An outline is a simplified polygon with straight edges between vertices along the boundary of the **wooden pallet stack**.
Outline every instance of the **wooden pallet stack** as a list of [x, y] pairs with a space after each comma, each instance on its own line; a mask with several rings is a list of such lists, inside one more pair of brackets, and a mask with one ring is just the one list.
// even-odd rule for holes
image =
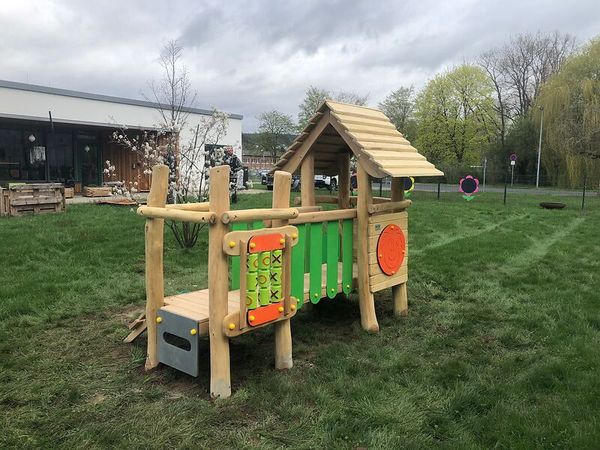
[[9, 212], [8, 207], [8, 189], [4, 189], [0, 188], [0, 216], [4, 216], [8, 215]]
[[39, 214], [37, 213], [61, 212], [65, 210], [64, 186], [59, 183], [37, 183], [35, 184], [27, 184], [12, 186], [6, 189], [2, 189], [0, 193], [0, 215], [18, 216], [29, 213]]

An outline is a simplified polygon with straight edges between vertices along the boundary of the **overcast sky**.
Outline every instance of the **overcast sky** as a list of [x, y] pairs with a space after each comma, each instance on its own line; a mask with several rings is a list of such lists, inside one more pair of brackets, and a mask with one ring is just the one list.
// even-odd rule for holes
[[500, 45], [516, 33], [557, 30], [574, 34], [581, 43], [600, 33], [600, 0], [513, 0], [491, 1], [455, 0], [286, 1], [126, 0], [0, 0], [0, 79], [141, 99], [149, 80], [160, 78], [157, 56], [162, 45], [170, 39], [178, 39], [185, 48], [185, 62], [198, 95], [197, 107], [215, 106], [221, 110], [244, 114], [244, 131], [253, 131], [256, 126], [256, 115], [265, 110], [278, 109], [296, 118], [299, 105], [307, 88], [312, 85], [338, 91], [351, 91], [369, 95], [369, 104], [375, 105], [396, 87], [413, 84], [419, 89], [438, 71], [471, 59], [486, 50]]

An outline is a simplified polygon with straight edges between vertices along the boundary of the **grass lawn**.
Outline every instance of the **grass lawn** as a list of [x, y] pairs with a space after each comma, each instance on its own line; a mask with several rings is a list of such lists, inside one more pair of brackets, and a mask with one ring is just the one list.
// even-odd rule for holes
[[[409, 317], [394, 319], [388, 291], [376, 295], [381, 332], [373, 336], [360, 331], [357, 298], [326, 300], [311, 311], [301, 311], [292, 322], [295, 368], [285, 372], [274, 371], [272, 326], [231, 341], [233, 395], [229, 400], [209, 401], [208, 357], [201, 362], [201, 376], [194, 379], [165, 366], [151, 373], [144, 373], [145, 338], [128, 346], [120, 341], [128, 333], [124, 325], [144, 307], [143, 220], [127, 208], [86, 205], [69, 207], [67, 214], [0, 219], [0, 448], [358, 448], [599, 448], [600, 432], [600, 200], [590, 197], [587, 211], [581, 215], [578, 199], [559, 198], [570, 205], [563, 211], [545, 211], [536, 206], [541, 196], [513, 195], [505, 208], [499, 194], [483, 194], [468, 204], [456, 193], [436, 202], [434, 194], [416, 192], [410, 212], [410, 242]], [[206, 287], [206, 233], [193, 251], [180, 250], [166, 232], [166, 294]], [[242, 207], [269, 205], [270, 193], [240, 197]]]

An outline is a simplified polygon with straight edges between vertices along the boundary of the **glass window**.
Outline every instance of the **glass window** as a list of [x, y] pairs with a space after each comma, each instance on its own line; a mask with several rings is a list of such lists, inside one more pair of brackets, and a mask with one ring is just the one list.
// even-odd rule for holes
[[73, 138], [71, 133], [50, 133], [48, 136], [48, 159], [49, 163], [50, 179], [54, 181], [66, 182], [74, 179], [74, 159]]
[[21, 170], [21, 178], [25, 180], [45, 180], [46, 154], [46, 147], [43, 133], [38, 131], [27, 130], [22, 133], [22, 145], [25, 151], [26, 158]]
[[21, 168], [24, 163], [24, 155], [22, 145], [22, 134], [20, 130], [0, 129], [0, 180], [12, 181], [21, 179]]

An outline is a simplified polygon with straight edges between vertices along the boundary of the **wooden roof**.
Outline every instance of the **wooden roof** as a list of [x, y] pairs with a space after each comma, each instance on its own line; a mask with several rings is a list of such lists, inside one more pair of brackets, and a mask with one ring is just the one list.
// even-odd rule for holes
[[315, 172], [330, 175], [337, 174], [337, 159], [339, 154], [353, 152], [358, 162], [373, 177], [441, 176], [444, 174], [418, 152], [381, 111], [375, 109], [326, 100], [319, 108], [303, 131], [288, 148], [276, 165], [276, 170], [283, 170], [293, 173], [298, 170], [303, 159], [311, 150], [315, 157]]

